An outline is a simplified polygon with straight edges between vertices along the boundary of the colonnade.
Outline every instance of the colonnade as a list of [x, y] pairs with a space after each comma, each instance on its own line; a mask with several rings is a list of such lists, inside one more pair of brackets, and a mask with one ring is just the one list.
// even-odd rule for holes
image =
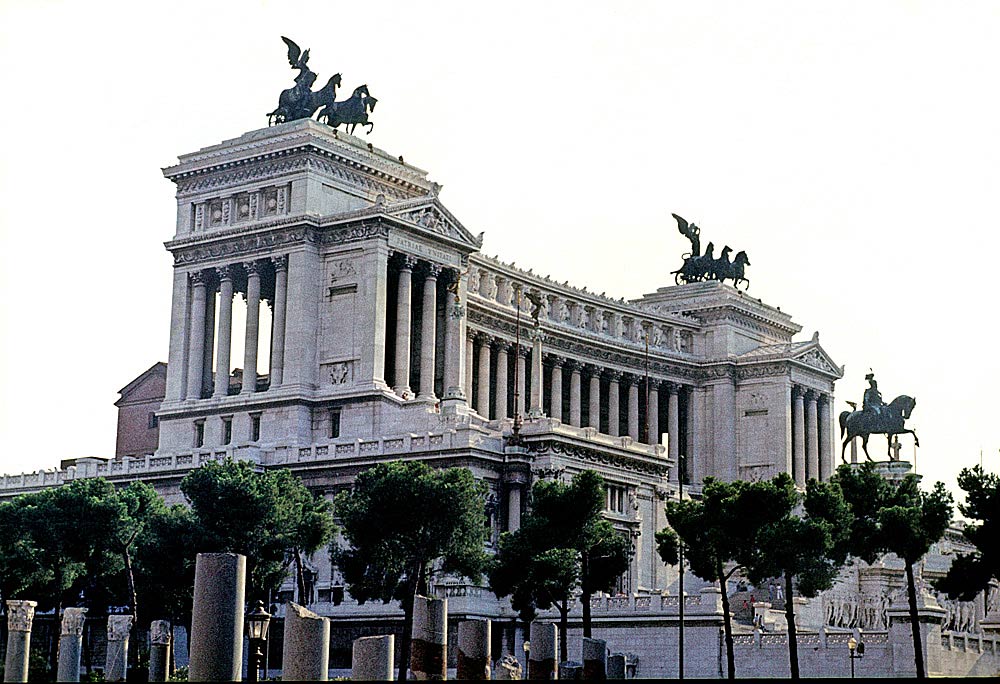
[[792, 387], [792, 474], [797, 486], [804, 487], [808, 479], [828, 480], [832, 473], [832, 462], [830, 409], [832, 400], [829, 395], [810, 389], [799, 386]]
[[[260, 305], [262, 300], [271, 302], [273, 309], [270, 334], [269, 389], [281, 386], [283, 377], [288, 264], [287, 255], [274, 257], [235, 263], [216, 268], [196, 271], [188, 274], [190, 298], [184, 381], [181, 398], [191, 400], [212, 397], [226, 397], [230, 392], [233, 300], [236, 293], [243, 293], [246, 300], [246, 318], [241, 396], [258, 392], [258, 353], [260, 329]], [[217, 312], [215, 293], [219, 293]], [[216, 336], [216, 312], [219, 316]]]

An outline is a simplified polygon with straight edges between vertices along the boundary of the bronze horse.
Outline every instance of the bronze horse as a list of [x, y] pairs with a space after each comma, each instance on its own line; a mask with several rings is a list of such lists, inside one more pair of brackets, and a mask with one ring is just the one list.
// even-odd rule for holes
[[309, 90], [314, 75], [303, 82], [302, 86], [298, 85], [285, 90], [280, 94], [278, 107], [272, 112], [268, 114], [270, 125], [311, 117], [320, 107], [332, 105], [335, 100], [337, 87], [341, 86], [341, 74], [338, 73], [331, 77], [325, 86], [320, 90], [313, 92]]
[[352, 96], [345, 101], [328, 103], [320, 112], [317, 118], [320, 122], [325, 121], [328, 125], [334, 128], [344, 125], [350, 128], [346, 131], [351, 135], [358, 124], [369, 126], [368, 133], [372, 132], [374, 123], [368, 120], [368, 113], [374, 110], [377, 99], [371, 96], [366, 85], [361, 85], [353, 91]]
[[845, 453], [847, 445], [857, 436], [861, 436], [863, 449], [868, 460], [872, 460], [867, 448], [868, 437], [872, 434], [886, 434], [888, 442], [888, 453], [891, 461], [893, 437], [900, 434], [913, 434], [915, 445], [920, 446], [915, 431], [904, 427], [904, 421], [909, 418], [916, 404], [915, 398], [905, 395], [900, 395], [881, 409], [881, 415], [877, 416], [871, 411], [856, 410], [842, 412], [839, 417], [841, 435], [844, 439], [842, 447], [842, 461], [846, 463]]

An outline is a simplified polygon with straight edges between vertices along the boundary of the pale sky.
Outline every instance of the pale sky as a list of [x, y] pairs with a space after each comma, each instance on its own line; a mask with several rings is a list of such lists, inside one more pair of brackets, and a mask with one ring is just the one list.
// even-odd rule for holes
[[[62, 457], [114, 455], [117, 391], [156, 361], [167, 359], [172, 260], [161, 244], [173, 236], [175, 187], [159, 171], [181, 155], [261, 127], [292, 79], [281, 34], [311, 49], [310, 64], [322, 83], [338, 70], [343, 76], [342, 98], [364, 82], [379, 101], [369, 142], [422, 168], [445, 187], [440, 198], [473, 233], [486, 232], [483, 252], [591, 290], [632, 299], [669, 283], [688, 245], [669, 216], [673, 211], [702, 226], [702, 239], [749, 252], [750, 294], [793, 314], [805, 340], [817, 329], [823, 346], [847, 372], [837, 387], [836, 413], [861, 398], [870, 366], [887, 401], [902, 393], [918, 398], [910, 425], [921, 437], [917, 471], [953, 486], [958, 470], [984, 459], [989, 470], [1000, 471], [1000, 421], [994, 416], [998, 375], [995, 291], [1000, 253], [994, 206], [1000, 183], [1000, 4], [993, 2], [506, 2], [502, 3], [64, 2], [0, 0], [0, 129], [4, 133], [0, 167], [0, 472], [54, 467]], [[885, 453], [884, 437], [872, 437], [872, 454]]]

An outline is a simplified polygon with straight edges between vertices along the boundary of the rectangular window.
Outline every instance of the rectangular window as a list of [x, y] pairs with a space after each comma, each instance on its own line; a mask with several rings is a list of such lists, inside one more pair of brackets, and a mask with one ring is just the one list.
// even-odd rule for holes
[[232, 417], [222, 417], [223, 427], [223, 439], [222, 441], [223, 445], [227, 445], [231, 444], [232, 440]]
[[154, 429], [158, 427], [158, 418], [154, 412], [150, 412], [148, 415], [148, 429]]
[[194, 423], [194, 447], [198, 448], [204, 446], [204, 429], [205, 425], [204, 420], [199, 420]]
[[251, 441], [256, 442], [260, 440], [261, 414], [257, 413], [251, 415]]
[[341, 413], [339, 409], [331, 409], [329, 413], [329, 439], [338, 438], [340, 435], [340, 423]]
[[628, 500], [628, 492], [626, 487], [614, 486], [609, 485], [607, 488], [607, 510], [613, 513], [624, 514]]

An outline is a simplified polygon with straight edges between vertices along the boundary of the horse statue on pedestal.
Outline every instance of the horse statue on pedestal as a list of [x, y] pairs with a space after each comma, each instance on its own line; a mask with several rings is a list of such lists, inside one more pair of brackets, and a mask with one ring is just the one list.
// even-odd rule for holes
[[919, 440], [914, 430], [905, 428], [904, 421], [910, 417], [916, 403], [915, 398], [901, 394], [888, 404], [881, 407], [878, 411], [864, 410], [843, 411], [839, 417], [841, 435], [844, 439], [842, 447], [842, 461], [846, 463], [845, 452], [848, 444], [856, 437], [861, 436], [864, 453], [869, 461], [873, 460], [867, 450], [868, 437], [872, 434], [883, 434], [887, 436], [889, 457], [892, 461], [892, 448], [895, 435], [903, 434], [913, 434], [915, 445], [919, 447]]

